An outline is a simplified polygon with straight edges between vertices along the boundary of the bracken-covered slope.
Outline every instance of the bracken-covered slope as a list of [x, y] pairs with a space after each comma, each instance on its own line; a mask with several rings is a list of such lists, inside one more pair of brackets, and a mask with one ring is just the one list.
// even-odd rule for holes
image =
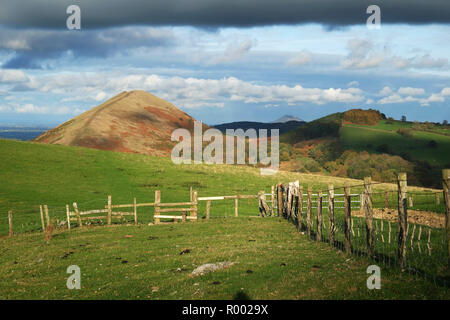
[[46, 132], [35, 139], [36, 142], [77, 146], [106, 150], [137, 153], [161, 156], [169, 156], [174, 143], [170, 139], [172, 131], [178, 128], [185, 128], [193, 132], [194, 119], [170, 103], [144, 91], [138, 91], [123, 92], [101, 104]]

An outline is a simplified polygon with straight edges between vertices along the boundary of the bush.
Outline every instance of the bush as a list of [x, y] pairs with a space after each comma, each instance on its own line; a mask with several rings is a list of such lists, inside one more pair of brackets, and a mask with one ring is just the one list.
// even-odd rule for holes
[[397, 131], [397, 133], [405, 137], [412, 137], [413, 135], [413, 130], [409, 128], [399, 128]]

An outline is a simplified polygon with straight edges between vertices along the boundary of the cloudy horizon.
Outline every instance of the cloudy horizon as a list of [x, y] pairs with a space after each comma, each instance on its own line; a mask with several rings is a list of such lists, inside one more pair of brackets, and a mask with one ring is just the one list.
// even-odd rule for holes
[[[130, 0], [123, 6], [117, 1], [61, 1], [56, 4], [48, 0], [20, 1], [5, 0], [0, 15], [0, 124], [35, 124], [52, 126], [67, 120], [107, 100], [120, 92], [139, 89], [148, 91], [172, 103], [195, 118], [209, 124], [237, 121], [271, 121], [285, 114], [291, 114], [308, 121], [335, 112], [356, 108], [373, 108], [397, 119], [404, 115], [410, 120], [441, 122], [450, 119], [450, 66], [448, 58], [450, 50], [450, 3], [440, 0], [424, 2], [402, 0], [387, 4], [380, 1], [362, 1], [355, 5], [350, 1], [334, 2], [326, 0], [320, 1], [206, 1], [196, 0], [146, 1]], [[76, 3], [81, 9], [81, 30], [66, 30], [66, 7]], [[367, 18], [366, 9], [369, 4], [378, 4], [381, 9], [381, 30], [369, 30], [365, 24]]]

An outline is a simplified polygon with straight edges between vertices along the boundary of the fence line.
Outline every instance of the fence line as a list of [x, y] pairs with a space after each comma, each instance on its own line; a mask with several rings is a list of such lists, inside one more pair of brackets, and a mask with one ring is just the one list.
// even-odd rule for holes
[[[393, 260], [403, 270], [413, 271], [418, 274], [432, 274], [442, 280], [446, 286], [449, 282], [448, 276], [450, 269], [450, 200], [449, 192], [450, 180], [450, 170], [443, 170], [443, 204], [445, 211], [445, 224], [435, 224], [432, 219], [432, 213], [426, 211], [421, 217], [413, 208], [430, 209], [425, 206], [429, 204], [436, 207], [441, 204], [439, 193], [420, 193], [420, 194], [434, 197], [431, 203], [414, 202], [414, 197], [418, 193], [408, 193], [406, 173], [399, 173], [397, 181], [397, 190], [373, 193], [372, 188], [374, 184], [370, 177], [364, 178], [363, 190], [361, 194], [350, 193], [350, 189], [356, 187], [348, 185], [337, 189], [344, 189], [344, 194], [335, 194], [334, 186], [330, 184], [326, 192], [318, 191], [313, 192], [312, 188], [308, 185], [307, 194], [303, 193], [299, 182], [284, 184], [279, 183], [275, 188], [276, 199], [272, 200], [272, 207], [277, 203], [277, 214], [294, 223], [300, 231], [305, 230], [309, 238], [318, 241], [324, 241], [335, 247], [339, 247], [346, 252], [366, 256], [391, 265]], [[391, 212], [387, 210], [389, 193], [396, 194], [397, 214], [397, 222], [390, 216]], [[382, 195], [381, 201], [375, 209], [373, 195]], [[360, 202], [359, 211], [353, 212], [352, 203]], [[304, 212], [303, 207], [306, 202], [306, 225], [304, 221]], [[336, 202], [344, 203], [344, 207], [335, 207]], [[410, 208], [412, 220], [408, 222], [408, 212]], [[343, 196], [343, 200], [337, 201], [335, 196]], [[352, 200], [355, 196], [359, 196], [359, 200]], [[322, 215], [325, 208], [327, 215]], [[336, 209], [344, 209], [343, 213]], [[397, 241], [393, 240], [397, 235]]]

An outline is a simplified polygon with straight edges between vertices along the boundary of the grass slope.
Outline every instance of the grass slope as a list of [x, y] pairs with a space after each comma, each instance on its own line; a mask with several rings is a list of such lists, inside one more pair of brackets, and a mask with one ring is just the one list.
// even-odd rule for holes
[[[113, 204], [132, 203], [134, 196], [138, 202], [153, 202], [155, 189], [162, 190], [162, 202], [173, 202], [188, 201], [190, 185], [197, 190], [200, 196], [209, 196], [243, 194], [255, 194], [262, 189], [270, 193], [270, 186], [280, 182], [300, 180], [303, 185], [311, 185], [313, 189], [326, 188], [330, 182], [337, 187], [347, 183], [355, 185], [362, 183], [357, 180], [316, 175], [285, 172], [281, 171], [272, 176], [261, 176], [258, 169], [244, 166], [174, 165], [170, 159], [136, 154], [120, 153], [84, 148], [41, 144], [0, 139], [0, 182], [0, 236], [8, 233], [7, 211], [14, 210], [14, 232], [40, 231], [39, 204], [48, 204], [51, 218], [65, 220], [65, 205], [76, 201], [80, 210], [99, 209], [105, 206], [108, 194], [112, 195]], [[213, 202], [211, 208], [212, 217], [234, 216], [234, 200]], [[257, 215], [257, 200], [240, 200], [239, 205], [240, 215]], [[152, 222], [153, 208], [139, 208], [138, 217], [140, 223]], [[378, 185], [379, 189], [395, 189], [395, 185]], [[199, 211], [203, 214], [205, 202], [201, 202]]]
[[[385, 120], [381, 120], [376, 126], [350, 125], [346, 125], [342, 127], [340, 134], [340, 139], [344, 148], [359, 151], [366, 150], [370, 152], [375, 152], [377, 147], [382, 144], [386, 144], [390, 150], [395, 151], [397, 154], [402, 152], [407, 153], [414, 159], [419, 160], [427, 160], [430, 164], [444, 166], [449, 164], [450, 154], [450, 137], [440, 133], [416, 130], [413, 130], [413, 137], [404, 137], [396, 132], [399, 128], [412, 128], [413, 124], [396, 121], [391, 124]], [[436, 143], [436, 148], [429, 147], [428, 144], [433, 139]]]
[[[424, 280], [400, 272], [395, 267], [382, 269], [382, 290], [368, 290], [366, 286], [367, 277], [366, 268], [373, 263], [365, 258], [349, 256], [331, 248], [325, 243], [316, 243], [297, 232], [294, 226], [279, 218], [258, 219], [254, 218], [214, 219], [206, 222], [153, 226], [99, 227], [60, 233], [47, 243], [40, 234], [29, 234], [2, 240], [0, 266], [0, 299], [228, 299], [239, 298], [262, 299], [433, 299], [449, 299], [449, 294], [447, 290]], [[189, 277], [192, 270], [201, 264], [230, 260], [236, 264], [228, 268], [198, 277]], [[69, 265], [78, 265], [81, 269], [81, 290], [67, 290], [66, 285], [67, 275], [66, 270]], [[191, 253], [180, 255], [184, 249], [189, 249]]]

